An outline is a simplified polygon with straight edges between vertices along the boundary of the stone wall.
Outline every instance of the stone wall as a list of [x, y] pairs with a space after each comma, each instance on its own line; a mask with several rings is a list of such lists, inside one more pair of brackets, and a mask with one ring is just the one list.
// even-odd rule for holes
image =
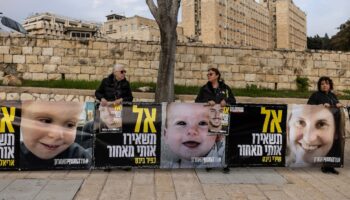
[[[86, 80], [100, 80], [111, 72], [111, 66], [116, 63], [125, 63], [127, 72], [127, 77], [130, 81], [155, 82], [157, 78], [157, 72], [159, 61], [160, 45], [155, 42], [147, 42], [99, 39], [81, 40], [62, 38], [23, 36], [12, 36], [0, 35], [0, 80], [5, 74], [16, 73], [24, 79], [39, 80], [73, 79]], [[261, 87], [277, 89], [296, 89], [295, 79], [298, 75], [308, 77], [311, 81], [311, 88], [315, 88], [316, 82], [321, 75], [329, 75], [333, 80], [337, 90], [349, 89], [350, 83], [350, 53], [323, 51], [312, 51], [308, 52], [302, 51], [241, 49], [225, 46], [217, 46], [193, 44], [179, 44], [177, 48], [175, 79], [175, 84], [188, 85], [203, 85], [207, 80], [206, 74], [209, 67], [218, 67], [227, 84], [234, 88], [244, 88], [248, 84], [253, 84]]]

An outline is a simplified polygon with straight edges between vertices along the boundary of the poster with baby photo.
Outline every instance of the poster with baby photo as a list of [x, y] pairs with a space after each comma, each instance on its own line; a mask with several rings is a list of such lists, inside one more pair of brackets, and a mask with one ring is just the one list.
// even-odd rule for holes
[[226, 158], [228, 166], [279, 166], [281, 167], [285, 165], [286, 133], [286, 125], [287, 105], [274, 105], [252, 104], [237, 104], [230, 107], [230, 126], [229, 135], [227, 138]]
[[123, 107], [122, 105], [118, 105], [110, 104], [112, 105], [102, 106], [100, 105], [98, 110], [99, 114], [99, 133], [122, 133], [122, 113]]
[[332, 167], [339, 167], [343, 166], [344, 144], [344, 140], [345, 132], [349, 130], [348, 112], [346, 108], [326, 107], [323, 105], [301, 105], [293, 104], [288, 106], [287, 131], [287, 143], [286, 166], [293, 167], [327, 166]]
[[1, 119], [0, 128], [0, 170], [17, 170], [19, 166], [19, 137], [20, 129], [19, 131], [21, 111], [21, 101], [0, 101], [0, 121]]
[[[161, 168], [209, 168], [224, 167], [225, 162], [224, 158], [225, 146], [225, 136], [222, 134], [209, 134], [209, 129], [211, 125], [211, 116], [209, 112], [211, 107], [205, 104], [195, 103], [172, 103], [164, 105], [163, 114], [165, 117], [162, 130]], [[216, 125], [220, 126], [221, 118]], [[219, 116], [221, 112], [220, 111], [215, 114]], [[217, 133], [223, 128], [218, 128]]]
[[135, 103], [129, 104], [123, 104], [122, 115], [122, 122], [123, 132], [119, 134], [111, 133], [97, 133], [94, 147], [95, 167], [99, 168], [136, 167], [148, 167], [155, 168], [159, 167], [160, 159], [160, 140], [162, 121], [162, 109], [161, 104], [149, 103]]
[[50, 101], [39, 101], [29, 100], [27, 101], [22, 101], [22, 107], [20, 129], [20, 164], [19, 166], [21, 170], [37, 170], [60, 169], [89, 169], [91, 166], [92, 157], [93, 121], [90, 114], [94, 107], [93, 102], [88, 102], [82, 103], [78, 102]]

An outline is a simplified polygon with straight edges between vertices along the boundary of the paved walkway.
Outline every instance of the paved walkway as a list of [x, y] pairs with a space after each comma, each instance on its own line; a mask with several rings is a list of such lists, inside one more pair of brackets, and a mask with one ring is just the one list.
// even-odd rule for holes
[[49, 171], [27, 172], [0, 172], [0, 199], [52, 199], [63, 200], [67, 199], [86, 200], [100, 200], [111, 199], [116, 200], [129, 199], [133, 200], [164, 199], [169, 200], [176, 199], [181, 200], [206, 199], [210, 200], [243, 199], [311, 199], [350, 199], [350, 139], [346, 140], [345, 167], [340, 169], [340, 175], [322, 174], [318, 168], [291, 169], [287, 168], [232, 168], [230, 174], [224, 174], [217, 170], [208, 171], [202, 170], [173, 170], [135, 169], [131, 171], [115, 170], [104, 172], [100, 170], [88, 171]]

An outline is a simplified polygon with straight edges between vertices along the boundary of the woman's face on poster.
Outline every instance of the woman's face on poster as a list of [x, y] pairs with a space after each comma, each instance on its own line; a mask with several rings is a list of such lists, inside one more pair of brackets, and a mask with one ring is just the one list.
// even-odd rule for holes
[[297, 160], [302, 161], [306, 163], [314, 163], [314, 157], [322, 157], [326, 156], [332, 147], [336, 128], [335, 127], [335, 121], [333, 115], [329, 109], [322, 106], [299, 105], [293, 107], [290, 119], [288, 123], [289, 129], [289, 137], [291, 150], [295, 153]]

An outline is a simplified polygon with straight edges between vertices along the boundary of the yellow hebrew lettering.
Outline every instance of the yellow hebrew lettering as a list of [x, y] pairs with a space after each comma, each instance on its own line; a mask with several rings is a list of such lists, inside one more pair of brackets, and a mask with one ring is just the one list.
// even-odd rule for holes
[[139, 133], [140, 131], [140, 129], [142, 121], [143, 110], [142, 108], [138, 108], [137, 105], [133, 105], [133, 107], [132, 112], [137, 113], [138, 113], [137, 121], [136, 122], [134, 131], [135, 133]]
[[224, 107], [223, 109], [223, 113], [226, 114], [230, 113], [229, 112], [229, 107]]
[[[262, 132], [265, 133], [268, 131], [268, 127], [270, 123], [270, 133], [274, 133], [276, 128], [278, 133], [282, 133], [282, 130], [280, 124], [282, 120], [282, 115], [283, 111], [278, 109], [276, 114], [276, 110], [269, 110], [264, 108], [266, 107], [262, 107], [261, 110], [261, 114], [266, 114], [263, 126], [263, 128]], [[272, 116], [272, 118], [270, 121], [270, 116]]]
[[265, 118], [263, 126], [263, 128], [262, 132], [265, 133], [267, 132], [267, 130], [270, 118], [270, 111], [265, 109], [265, 107], [262, 107], [261, 110], [261, 114], [265, 114], [266, 115]]
[[152, 108], [152, 117], [150, 114], [149, 109], [147, 109], [145, 108], [144, 110], [146, 117], [144, 121], [144, 125], [143, 129], [144, 133], [147, 133], [148, 131], [148, 127], [150, 127], [152, 133], [156, 133], [156, 129], [154, 123], [156, 119], [156, 108]]
[[9, 132], [13, 133], [14, 131], [14, 129], [12, 125], [12, 121], [14, 121], [15, 115], [15, 107], [11, 107], [10, 110], [10, 114], [9, 116], [8, 111], [5, 106], [1, 108], [3, 114], [3, 118], [1, 119], [0, 126], [0, 132], [3, 133], [5, 132], [5, 126], [7, 125]]
[[118, 105], [114, 106], [115, 111], [121, 111], [122, 109], [122, 105]]
[[282, 130], [280, 125], [282, 118], [282, 110], [278, 110], [278, 115], [277, 115], [275, 110], [271, 110], [272, 116], [273, 119], [271, 120], [270, 131], [271, 133], [275, 132], [275, 126], [276, 128], [278, 133], [282, 133]]

